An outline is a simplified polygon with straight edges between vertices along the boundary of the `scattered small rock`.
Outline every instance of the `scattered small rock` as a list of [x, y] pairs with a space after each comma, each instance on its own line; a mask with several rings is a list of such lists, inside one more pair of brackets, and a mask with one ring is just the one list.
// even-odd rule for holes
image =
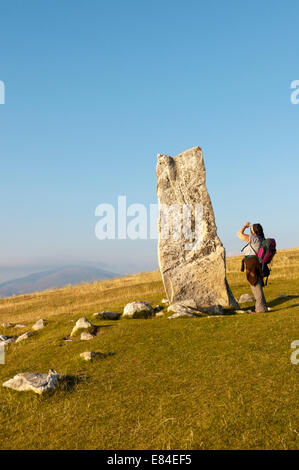
[[33, 335], [33, 332], [31, 331], [29, 331], [21, 335], [17, 338], [15, 342], [17, 343], [22, 341], [28, 338]]
[[193, 317], [197, 316], [202, 312], [200, 312], [195, 308], [194, 307], [185, 305], [186, 304], [179, 303], [175, 303], [170, 305], [167, 310], [169, 312], [174, 312], [174, 315], [173, 315], [167, 318], [171, 319], [181, 317]]
[[253, 302], [254, 300], [253, 296], [249, 294], [243, 294], [240, 296], [239, 303]]
[[0, 341], [6, 341], [9, 337], [5, 335], [0, 335]]
[[22, 329], [26, 328], [26, 325], [22, 324], [17, 324], [13, 327], [15, 328]]
[[[8, 345], [14, 342], [15, 342], [15, 338], [14, 337], [2, 336], [0, 337], [0, 343], [3, 344]], [[7, 338], [5, 339], [1, 339], [2, 338]]]
[[78, 333], [82, 330], [86, 330], [86, 331], [90, 332], [94, 330], [94, 326], [88, 321], [86, 317], [80, 317], [82, 318], [78, 319], [71, 333], [71, 337]]
[[269, 311], [272, 311], [273, 309], [269, 307], [267, 307], [268, 312]]
[[10, 328], [14, 326], [12, 323], [6, 322], [1, 325], [5, 328]]
[[223, 315], [223, 307], [220, 305], [213, 305], [213, 306], [201, 308], [201, 311], [205, 313], [208, 313], [216, 315]]
[[157, 318], [165, 316], [164, 315], [164, 311], [159, 311], [161, 312], [156, 313], [156, 315], [155, 315]]
[[132, 302], [127, 304], [124, 309], [123, 313], [123, 317], [128, 318], [148, 318], [153, 316], [154, 314], [154, 310], [151, 305], [147, 302], [143, 301], [135, 301], [137, 302]]
[[19, 391], [32, 391], [38, 394], [42, 394], [54, 388], [59, 380], [63, 377], [54, 370], [49, 370], [48, 374], [34, 373], [30, 372], [20, 373], [16, 375], [11, 379], [3, 383], [3, 387], [11, 388], [11, 389]]
[[280, 298], [284, 298], [288, 297], [288, 295], [284, 293], [279, 296]]
[[168, 299], [164, 298], [163, 298], [161, 302], [162, 303], [164, 304], [169, 303]]
[[32, 329], [36, 331], [42, 329], [46, 326], [46, 322], [42, 319], [38, 320], [32, 327]]
[[87, 351], [80, 354], [81, 359], [82, 358], [86, 361], [90, 361], [98, 354], [95, 352], [91, 351]]
[[120, 316], [121, 318], [121, 313], [110, 311], [103, 311], [101, 312], [97, 312], [93, 314], [93, 317], [97, 319], [104, 320], [119, 320]]
[[14, 342], [15, 342], [15, 338], [13, 337], [8, 338], [6, 341], [4, 341], [5, 346], [6, 345], [8, 345]]
[[90, 340], [94, 338], [95, 336], [92, 334], [88, 332], [82, 332], [80, 338], [82, 340]]

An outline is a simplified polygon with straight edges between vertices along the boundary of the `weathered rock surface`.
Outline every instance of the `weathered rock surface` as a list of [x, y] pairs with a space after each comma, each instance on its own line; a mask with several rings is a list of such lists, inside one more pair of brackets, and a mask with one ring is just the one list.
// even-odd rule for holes
[[104, 320], [119, 320], [119, 319], [121, 316], [121, 314], [116, 312], [110, 311], [104, 311], [100, 312], [97, 312], [93, 314], [93, 317], [97, 319]]
[[148, 318], [154, 315], [154, 310], [151, 305], [147, 302], [143, 301], [135, 301], [137, 302], [132, 302], [127, 304], [124, 309], [123, 313], [123, 317], [126, 318]]
[[3, 383], [3, 387], [10, 388], [19, 391], [32, 391], [38, 394], [42, 394], [54, 388], [61, 377], [62, 376], [55, 371], [51, 369], [48, 374], [34, 373], [30, 372], [20, 373], [16, 375], [11, 379]]
[[172, 316], [168, 317], [169, 319], [181, 317], [193, 317], [200, 316], [200, 312], [195, 308], [187, 305], [178, 303], [174, 303], [169, 306], [167, 310], [168, 312], [172, 312], [174, 313]]
[[94, 330], [94, 326], [88, 321], [86, 317], [80, 317], [82, 318], [78, 319], [74, 327], [73, 328], [70, 336], [72, 337], [73, 336], [80, 333], [83, 330], [90, 332]]
[[255, 300], [253, 296], [249, 294], [242, 294], [239, 299], [239, 303], [253, 302]]
[[21, 335], [17, 338], [15, 342], [17, 343], [29, 338], [29, 337], [33, 335], [33, 332], [31, 331], [29, 331]]
[[94, 338], [96, 336], [88, 332], [82, 332], [80, 338], [82, 340], [90, 340]]
[[[226, 279], [226, 273], [225, 250], [217, 234], [213, 209], [205, 182], [205, 168], [201, 148], [195, 147], [184, 152], [174, 158], [166, 155], [158, 155], [157, 172], [157, 194], [159, 202], [159, 222], [158, 226], [159, 236], [159, 264], [166, 293], [170, 304], [190, 298], [195, 300], [197, 308], [216, 305], [230, 306], [238, 309], [238, 304], [232, 294]], [[171, 218], [176, 231], [171, 230], [171, 236], [167, 238], [167, 217], [165, 218], [165, 207], [175, 205], [179, 209], [175, 212], [180, 216]], [[188, 223], [182, 224], [181, 237], [176, 237], [184, 215], [188, 214], [189, 209], [191, 213], [191, 222], [188, 231]]]
[[41, 319], [37, 321], [32, 327], [33, 330], [37, 331], [44, 328], [46, 325], [46, 324], [45, 320]]

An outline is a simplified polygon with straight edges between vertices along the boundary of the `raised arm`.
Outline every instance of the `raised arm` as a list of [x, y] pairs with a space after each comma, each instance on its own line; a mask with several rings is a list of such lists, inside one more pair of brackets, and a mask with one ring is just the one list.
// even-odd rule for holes
[[248, 244], [250, 240], [250, 236], [243, 233], [249, 226], [250, 228], [250, 223], [248, 222], [246, 222], [238, 232], [237, 235], [241, 240], [247, 242]]

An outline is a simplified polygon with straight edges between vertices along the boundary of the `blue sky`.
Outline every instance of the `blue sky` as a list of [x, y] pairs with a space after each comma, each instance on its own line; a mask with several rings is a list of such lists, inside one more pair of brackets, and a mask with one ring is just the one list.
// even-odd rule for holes
[[6, 86], [6, 104], [0, 106], [0, 133], [1, 177], [0, 194], [1, 225], [0, 238], [1, 249], [0, 266], [104, 262], [126, 272], [157, 267], [156, 241], [98, 241], [94, 235], [96, 206], [103, 202], [116, 204], [118, 195], [127, 195], [128, 204], [138, 202], [146, 205], [156, 202], [155, 166], [157, 153], [175, 154], [199, 144], [203, 149], [207, 171], [207, 183], [215, 212], [219, 235], [229, 253], [237, 253], [242, 246], [235, 233], [245, 221], [262, 222], [266, 235], [276, 237], [279, 249], [298, 246], [299, 105], [290, 104], [290, 83], [299, 78], [298, 23], [299, 5], [297, 1], [191, 1], [121, 1], [1, 0], [0, 5], [0, 78]]

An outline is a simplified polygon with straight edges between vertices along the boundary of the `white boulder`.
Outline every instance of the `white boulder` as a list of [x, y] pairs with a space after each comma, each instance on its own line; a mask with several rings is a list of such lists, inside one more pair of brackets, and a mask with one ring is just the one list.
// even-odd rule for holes
[[3, 383], [3, 387], [11, 388], [11, 389], [19, 391], [32, 391], [38, 394], [42, 394], [54, 388], [59, 380], [62, 376], [53, 370], [49, 370], [48, 374], [34, 373], [30, 372], [20, 373], [16, 375], [11, 379]]
[[126, 318], [148, 318], [153, 316], [154, 314], [154, 310], [151, 305], [147, 302], [143, 301], [135, 301], [137, 302], [132, 302], [127, 304], [124, 309], [123, 313], [123, 317]]
[[91, 351], [87, 351], [82, 353], [81, 352], [80, 357], [86, 361], [90, 361], [98, 354], [95, 352]]
[[95, 336], [88, 332], [82, 332], [80, 338], [82, 340], [90, 340], [94, 338]]
[[45, 320], [41, 319], [37, 321], [32, 327], [32, 329], [36, 331], [42, 329], [46, 326], [46, 324]]
[[86, 317], [80, 317], [82, 318], [78, 319], [71, 333], [71, 337], [78, 333], [82, 330], [89, 331], [87, 332], [93, 331], [94, 327], [87, 319]]

